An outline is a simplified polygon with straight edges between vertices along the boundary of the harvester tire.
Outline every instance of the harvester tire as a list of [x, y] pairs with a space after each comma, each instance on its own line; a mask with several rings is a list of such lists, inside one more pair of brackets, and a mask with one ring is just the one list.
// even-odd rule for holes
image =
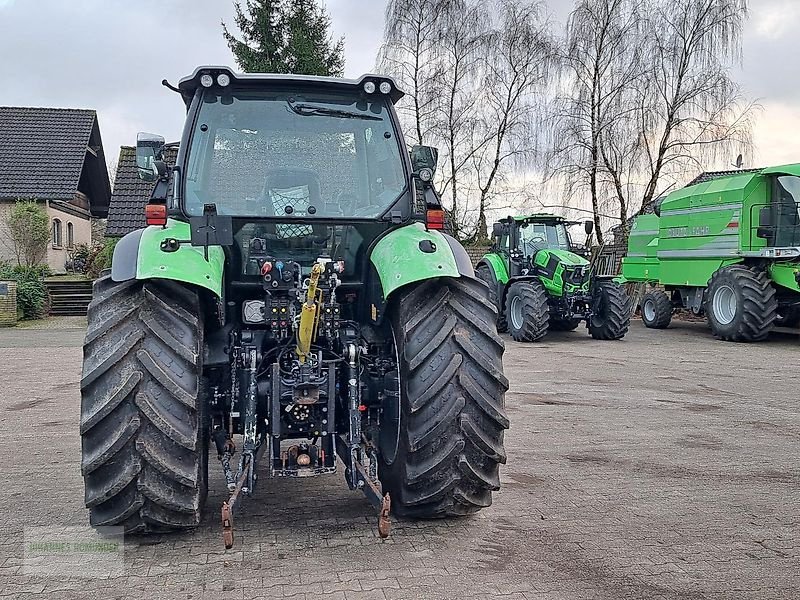
[[456, 279], [444, 278], [422, 282], [399, 295], [392, 307], [392, 321], [400, 365], [400, 439], [391, 464], [381, 454], [379, 472], [383, 491], [391, 494], [392, 513], [403, 517], [434, 518], [472, 514], [492, 503], [492, 492], [500, 489], [499, 466], [507, 461], [502, 439], [509, 423], [504, 411], [504, 395], [509, 385], [502, 371], [503, 343], [495, 328], [496, 311], [482, 282], [467, 277]]
[[107, 275], [96, 281], [88, 314], [88, 329], [84, 345], [80, 431], [82, 447], [81, 467], [85, 486], [85, 505], [89, 508], [91, 525], [122, 527], [126, 533], [154, 533], [192, 528], [199, 524], [207, 491], [208, 431], [201, 374], [203, 347], [201, 309], [197, 293], [178, 283], [165, 280], [115, 282]]
[[580, 319], [559, 319], [551, 318], [549, 322], [549, 329], [553, 331], [573, 331], [580, 325], [581, 321]]
[[622, 286], [612, 281], [602, 281], [597, 283], [595, 289], [596, 299], [594, 303], [594, 314], [590, 317], [588, 326], [589, 332], [594, 339], [601, 340], [618, 340], [624, 337], [629, 328], [631, 316], [631, 302], [629, 297]]
[[506, 316], [509, 332], [514, 340], [520, 342], [535, 342], [541, 340], [547, 333], [549, 326], [549, 309], [546, 290], [540, 282], [535, 280], [518, 282], [511, 285], [506, 296]]
[[775, 289], [766, 273], [739, 265], [732, 265], [718, 270], [712, 275], [707, 288], [704, 308], [713, 334], [720, 339], [728, 341], [745, 342], [761, 341], [767, 338], [775, 323], [778, 313], [778, 305]]
[[660, 290], [653, 290], [644, 295], [641, 304], [641, 315], [643, 323], [646, 327], [656, 329], [664, 329], [668, 327], [671, 321], [673, 310], [672, 302], [668, 294]]
[[492, 274], [489, 266], [482, 264], [475, 269], [476, 276], [483, 281], [489, 286], [489, 295], [490, 301], [494, 304], [497, 309], [498, 313], [496, 325], [498, 332], [503, 333], [507, 331], [507, 324], [506, 317], [500, 302], [498, 300], [498, 294], [497, 283]]

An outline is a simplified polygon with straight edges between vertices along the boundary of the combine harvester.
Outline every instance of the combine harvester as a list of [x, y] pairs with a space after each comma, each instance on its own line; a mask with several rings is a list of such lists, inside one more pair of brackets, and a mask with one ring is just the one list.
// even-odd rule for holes
[[697, 316], [705, 314], [714, 335], [724, 340], [746, 342], [765, 340], [775, 325], [795, 326], [800, 315], [800, 163], [764, 169], [708, 174], [700, 177], [684, 188], [669, 194], [656, 209], [656, 214], [636, 217], [630, 234], [628, 252], [622, 267], [622, 281], [664, 286], [662, 290], [651, 290], [643, 296], [640, 304], [644, 324], [649, 328], [666, 329], [675, 309], [687, 309]]

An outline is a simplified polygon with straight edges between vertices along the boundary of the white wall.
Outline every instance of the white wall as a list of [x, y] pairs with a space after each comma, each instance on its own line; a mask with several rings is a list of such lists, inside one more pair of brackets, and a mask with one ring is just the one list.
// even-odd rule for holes
[[[76, 216], [59, 210], [53, 206], [48, 206], [47, 211], [50, 222], [51, 232], [51, 240], [48, 246], [47, 257], [47, 262], [54, 273], [65, 273], [65, 264], [68, 259], [68, 253], [73, 249], [68, 247], [68, 223], [72, 223], [74, 227], [73, 245], [84, 244], [91, 246], [91, 223], [89, 219]], [[52, 242], [52, 229], [55, 218], [61, 221], [61, 246], [54, 246]]]

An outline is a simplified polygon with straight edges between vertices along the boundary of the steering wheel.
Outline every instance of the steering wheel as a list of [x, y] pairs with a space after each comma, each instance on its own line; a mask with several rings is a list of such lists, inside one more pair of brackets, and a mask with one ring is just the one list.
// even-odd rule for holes
[[524, 254], [527, 256], [533, 256], [540, 250], [541, 250], [546, 241], [543, 237], [539, 236], [538, 237], [524, 241]]

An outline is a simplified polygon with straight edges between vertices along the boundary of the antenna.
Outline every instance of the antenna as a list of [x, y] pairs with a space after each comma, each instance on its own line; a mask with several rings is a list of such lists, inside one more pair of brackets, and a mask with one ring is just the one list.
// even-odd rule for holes
[[743, 156], [741, 153], [737, 156], [735, 164], [731, 165], [738, 169], [742, 169], [743, 163]]
[[175, 92], [180, 93], [180, 90], [176, 87], [169, 83], [168, 79], [163, 79], [161, 83], [162, 85], [163, 86]]

